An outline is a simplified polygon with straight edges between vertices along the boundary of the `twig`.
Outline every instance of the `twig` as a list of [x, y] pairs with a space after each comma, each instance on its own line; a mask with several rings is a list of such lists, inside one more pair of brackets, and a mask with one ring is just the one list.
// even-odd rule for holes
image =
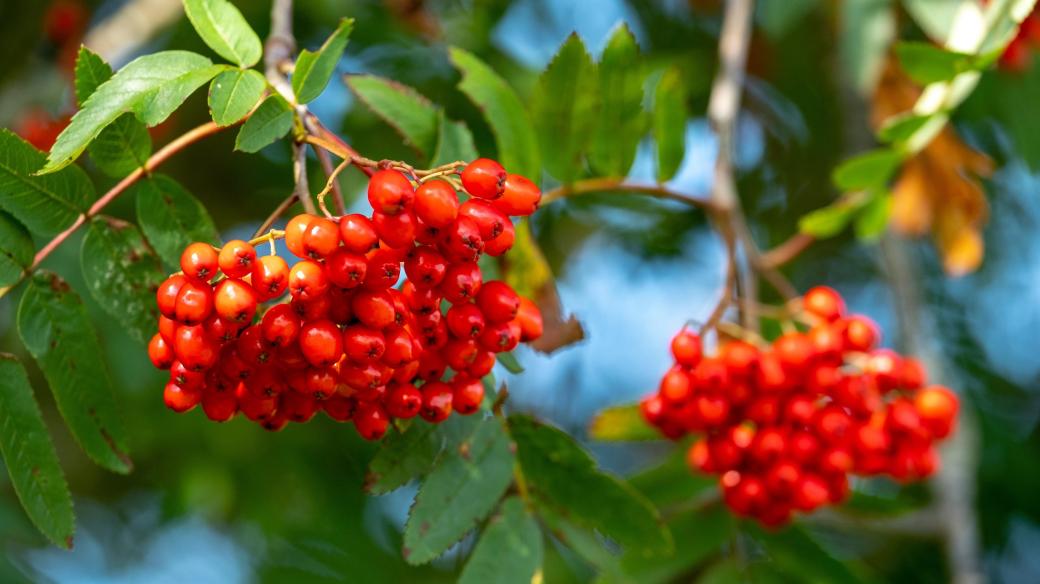
[[700, 209], [710, 210], [714, 208], [714, 202], [671, 190], [660, 185], [652, 185], [628, 182], [621, 179], [602, 178], [577, 181], [569, 185], [562, 186], [544, 193], [540, 204], [544, 206], [562, 199], [590, 193], [626, 192], [643, 194], [659, 198], [678, 201]]
[[791, 261], [807, 249], [816, 241], [814, 237], [810, 235], [802, 233], [797, 233], [784, 242], [769, 250], [761, 254], [759, 261], [759, 265], [764, 268], [770, 268], [775, 269]]
[[41, 248], [36, 254], [32, 263], [26, 271], [28, 273], [35, 271], [43, 261], [89, 219], [99, 214], [105, 207], [142, 177], [149, 173], [189, 145], [203, 138], [224, 129], [211, 121], [193, 129], [178, 137], [151, 156], [142, 167], [133, 171], [98, 199], [85, 213], [80, 215], [71, 226], [56, 236]]
[[[322, 191], [318, 192], [315, 197], [317, 200], [319, 208], [326, 217], [333, 218], [333, 216], [329, 211], [325, 203], [325, 198], [330, 191], [336, 189], [338, 175], [348, 166], [352, 163], [352, 159], [345, 159], [336, 167], [327, 173], [328, 176], [326, 184]], [[340, 214], [343, 214], [341, 209]]]
[[255, 231], [253, 237], [257, 237], [271, 228], [275, 222], [279, 218], [299, 200], [294, 192], [281, 202]]
[[[727, 252], [733, 252], [728, 260], [736, 265], [736, 281], [739, 286], [741, 299], [754, 300], [757, 296], [757, 285], [752, 267], [754, 263], [752, 258], [757, 256], [757, 248], [747, 228], [737, 193], [732, 158], [734, 150], [735, 126], [740, 106], [753, 14], [753, 0], [729, 0], [726, 6], [719, 44], [719, 69], [712, 86], [708, 110], [708, 115], [717, 136], [719, 145], [715, 165], [713, 185], [710, 199], [716, 210], [716, 225], [724, 238], [740, 238], [748, 262], [737, 262], [736, 247], [727, 245]], [[745, 328], [758, 330], [753, 303], [746, 302], [741, 304], [741, 318]]]
[[306, 213], [313, 214], [317, 212], [314, 203], [311, 199], [308, 182], [306, 160], [306, 144], [303, 142], [294, 142], [292, 147], [293, 153], [294, 192], [299, 199]]
[[[331, 158], [326, 150], [312, 145], [312, 147], [326, 176], [330, 178], [330, 184], [333, 195], [333, 200], [336, 212], [339, 216], [345, 214], [345, 204], [341, 189], [338, 180], [332, 179], [333, 176], [338, 174], [333, 165]], [[319, 197], [319, 206], [324, 202]]]

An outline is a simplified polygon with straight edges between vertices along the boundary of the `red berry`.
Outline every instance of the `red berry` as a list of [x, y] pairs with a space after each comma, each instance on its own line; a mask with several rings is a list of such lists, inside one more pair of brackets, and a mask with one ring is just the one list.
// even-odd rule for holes
[[301, 328], [299, 335], [299, 345], [304, 356], [310, 364], [316, 367], [323, 367], [336, 363], [343, 354], [344, 348], [340, 330], [334, 323], [328, 320], [319, 320], [312, 322], [307, 322]]
[[487, 350], [498, 353], [511, 351], [516, 348], [520, 341], [521, 332], [520, 325], [516, 320], [497, 323], [489, 323], [479, 337], [479, 342], [481, 346]]
[[339, 224], [340, 237], [344, 248], [353, 253], [362, 255], [375, 248], [378, 243], [378, 235], [372, 222], [368, 217], [360, 214], [351, 214], [340, 217]]
[[251, 286], [239, 280], [229, 278], [223, 280], [217, 284], [214, 294], [214, 307], [217, 316], [233, 323], [248, 323], [252, 321], [257, 309], [257, 294]]
[[511, 216], [526, 216], [532, 214], [538, 207], [541, 197], [541, 191], [532, 181], [520, 175], [509, 174], [504, 185], [503, 195], [492, 203], [504, 213]]
[[364, 324], [378, 331], [396, 322], [396, 314], [393, 299], [389, 292], [385, 290], [376, 291], [360, 290], [353, 296], [352, 306], [355, 316]]
[[681, 404], [691, 399], [693, 395], [693, 386], [689, 375], [680, 367], [675, 367], [671, 368], [662, 378], [659, 388], [659, 394], [664, 401], [668, 404]]
[[863, 352], [870, 351], [876, 346], [880, 339], [880, 335], [876, 324], [868, 318], [861, 316], [853, 316], [846, 321], [843, 331], [843, 336], [844, 344], [847, 350]]
[[478, 378], [469, 378], [462, 376], [458, 376], [452, 381], [453, 393], [451, 408], [456, 412], [462, 415], [469, 415], [476, 412], [479, 408], [484, 396], [485, 391], [482, 381]]
[[415, 340], [409, 332], [403, 327], [390, 327], [384, 336], [386, 347], [382, 357], [383, 363], [394, 368], [402, 367], [407, 363], [413, 361], [418, 352], [415, 349]]
[[188, 245], [182, 253], [180, 260], [181, 269], [186, 277], [207, 282], [215, 276], [218, 270], [219, 258], [217, 250], [211, 244], [197, 242]]
[[481, 158], [473, 161], [466, 166], [461, 173], [461, 179], [464, 189], [472, 196], [483, 199], [498, 199], [502, 194], [507, 178], [506, 170], [497, 162], [486, 158]]
[[379, 249], [371, 253], [367, 261], [366, 275], [363, 283], [365, 287], [371, 290], [387, 289], [397, 284], [400, 278], [401, 266], [397, 251], [390, 249]]
[[194, 408], [201, 401], [202, 397], [201, 391], [194, 389], [183, 388], [173, 383], [169, 383], [165, 386], [163, 395], [166, 406], [170, 409], [178, 413], [184, 413]]
[[373, 213], [372, 221], [379, 238], [389, 246], [395, 248], [406, 248], [412, 246], [415, 240], [417, 231], [415, 216], [410, 211], [403, 211], [393, 215], [379, 212]]
[[238, 402], [234, 394], [227, 392], [221, 393], [207, 393], [202, 396], [201, 403], [204, 412], [208, 419], [215, 422], [225, 422], [233, 418], [238, 409]]
[[389, 426], [390, 419], [388, 414], [382, 406], [376, 403], [364, 403], [359, 404], [353, 418], [356, 429], [363, 439], [370, 441], [378, 440], [384, 436]]
[[420, 416], [427, 421], [433, 423], [438, 423], [447, 419], [450, 415], [452, 410], [453, 392], [451, 386], [442, 382], [436, 381], [425, 384], [422, 388], [422, 395], [423, 401]]
[[409, 419], [418, 415], [423, 403], [422, 393], [413, 385], [409, 383], [404, 383], [393, 386], [388, 389], [386, 407], [389, 414], [395, 418], [405, 419]]
[[361, 255], [350, 251], [345, 247], [341, 247], [327, 257], [325, 263], [325, 269], [328, 280], [337, 286], [346, 289], [356, 288], [365, 280], [368, 266], [366, 259]]
[[288, 283], [289, 292], [293, 297], [305, 302], [314, 300], [324, 295], [328, 289], [329, 282], [323, 265], [313, 260], [303, 260], [298, 262], [290, 269]]
[[176, 310], [177, 298], [181, 289], [187, 281], [187, 277], [180, 274], [175, 274], [166, 279], [159, 287], [156, 293], [156, 301], [161, 314], [168, 319], [174, 320], [176, 316]]
[[343, 330], [343, 346], [348, 359], [357, 364], [365, 364], [377, 361], [382, 357], [386, 349], [386, 341], [382, 332], [360, 325], [352, 325]]
[[296, 343], [302, 324], [300, 319], [289, 304], [277, 304], [269, 309], [261, 320], [260, 327], [262, 338], [267, 342], [278, 347], [287, 347]]
[[148, 345], [148, 353], [154, 367], [164, 370], [170, 368], [176, 360], [176, 356], [171, 345], [157, 332], [151, 339]]
[[437, 286], [444, 278], [448, 266], [443, 256], [429, 247], [419, 247], [412, 251], [404, 265], [405, 272], [408, 278], [417, 288], [431, 288]]
[[516, 235], [515, 228], [512, 222], [508, 221], [503, 224], [502, 232], [492, 239], [485, 241], [483, 252], [492, 257], [498, 257], [510, 250], [514, 243]]
[[457, 338], [477, 338], [484, 329], [486, 322], [483, 312], [473, 303], [460, 303], [452, 306], [445, 314], [445, 321], [451, 334]]
[[202, 326], [197, 325], [193, 326], [181, 326], [177, 330], [173, 347], [179, 361], [189, 370], [198, 371], [208, 369], [215, 364], [219, 355], [219, 347], [215, 341], [206, 334]]
[[314, 259], [327, 257], [339, 247], [340, 239], [339, 228], [336, 223], [323, 217], [315, 217], [307, 223], [307, 228], [302, 237], [302, 245], [305, 256]]
[[465, 302], [476, 297], [482, 284], [482, 274], [478, 265], [474, 262], [465, 262], [467, 263], [456, 264], [449, 267], [439, 288], [445, 299], [453, 303]]
[[484, 247], [484, 241], [480, 233], [480, 227], [473, 219], [460, 215], [453, 224], [446, 228], [441, 243], [441, 249], [448, 260], [452, 262], [472, 262], [476, 260]]
[[422, 184], [415, 192], [414, 211], [418, 219], [427, 225], [436, 228], [445, 228], [451, 225], [457, 216], [460, 205], [457, 194], [450, 184], [442, 180], [431, 180]]
[[500, 281], [489, 281], [481, 286], [475, 298], [476, 304], [489, 323], [494, 324], [513, 320], [517, 315], [520, 304], [520, 296], [507, 284]]
[[255, 263], [252, 274], [252, 284], [261, 300], [270, 300], [281, 296], [287, 288], [289, 277], [289, 268], [285, 260], [278, 256], [261, 256]]
[[252, 245], [242, 240], [232, 240], [224, 245], [221, 249], [218, 256], [218, 265], [221, 271], [230, 278], [241, 278], [251, 273], [256, 257], [256, 252]]
[[308, 256], [304, 242], [312, 221], [319, 219], [315, 216], [310, 214], [301, 214], [293, 217], [286, 225], [284, 239], [286, 246], [290, 252], [300, 258], [307, 258]]
[[178, 293], [175, 308], [174, 319], [181, 324], [190, 325], [200, 324], [209, 317], [213, 310], [214, 305], [213, 290], [208, 283], [187, 280]]
[[374, 212], [389, 215], [395, 215], [411, 207], [414, 199], [415, 193], [411, 183], [400, 171], [385, 169], [376, 172], [370, 179], [368, 186], [368, 199]]
[[805, 311], [814, 316], [828, 322], [833, 322], [844, 316], [845, 312], [845, 303], [839, 293], [832, 288], [825, 286], [816, 286], [808, 291], [802, 298], [802, 306]]
[[333, 395], [321, 402], [322, 408], [330, 418], [338, 422], [345, 422], [352, 419], [357, 406], [356, 402], [352, 398], [340, 395]]
[[317, 412], [320, 406], [313, 396], [307, 395], [293, 391], [289, 391], [281, 395], [278, 411], [280, 415], [286, 416], [289, 420], [299, 423], [304, 423], [310, 420]]
[[481, 239], [486, 242], [496, 238], [503, 232], [507, 223], [511, 223], [509, 217], [488, 202], [478, 199], [470, 199], [461, 205], [459, 209], [459, 215], [471, 218], [478, 227]]
[[529, 299], [521, 297], [516, 319], [521, 328], [521, 341], [527, 342], [535, 340], [541, 337], [543, 332], [543, 320], [541, 312], [535, 303]]
[[936, 438], [944, 438], [951, 433], [959, 407], [959, 401], [956, 395], [952, 391], [945, 387], [937, 385], [932, 385], [918, 392], [914, 399], [914, 404], [923, 423]]
[[691, 368], [697, 365], [701, 359], [703, 350], [700, 336], [697, 334], [684, 328], [684, 329], [671, 340], [671, 350], [673, 357], [677, 363], [685, 367]]

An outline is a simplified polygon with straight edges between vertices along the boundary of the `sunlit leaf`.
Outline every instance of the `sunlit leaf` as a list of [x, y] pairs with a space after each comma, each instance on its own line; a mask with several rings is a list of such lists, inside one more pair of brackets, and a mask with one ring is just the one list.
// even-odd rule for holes
[[183, 0], [185, 12], [195, 29], [206, 44], [219, 55], [243, 68], [250, 68], [258, 62], [262, 54], [262, 46], [259, 38], [237, 8], [226, 0]]
[[822, 239], [832, 237], [842, 232], [848, 225], [855, 214], [856, 207], [842, 204], [833, 204], [808, 213], [798, 221], [799, 232]]
[[510, 86], [485, 63], [471, 53], [453, 46], [449, 51], [450, 60], [463, 75], [458, 88], [481, 109], [495, 136], [499, 160], [510, 173], [522, 174], [538, 182], [541, 166], [538, 142], [525, 106]]
[[624, 24], [616, 28], [603, 52], [598, 68], [598, 90], [602, 100], [594, 138], [589, 155], [590, 164], [600, 175], [619, 177], [626, 175], [633, 163], [638, 145], [646, 129], [646, 116], [643, 110], [645, 72], [636, 40], [628, 26]]
[[101, 352], [101, 345], [80, 298], [57, 274], [42, 271], [35, 274], [24, 294], [18, 309], [18, 332], [24, 344], [40, 366], [55, 398], [59, 410], [73, 436], [90, 458], [106, 469], [125, 474], [131, 470], [132, 464], [128, 455], [126, 433], [117, 411], [108, 366]]
[[99, 86], [83, 104], [82, 109], [73, 116], [71, 122], [58, 137], [47, 158], [47, 163], [40, 173], [52, 173], [70, 164], [100, 132], [123, 113], [132, 112], [147, 125], [153, 126], [165, 120], [191, 93], [227, 67], [212, 64], [210, 60], [200, 55], [185, 51], [164, 51], [143, 56], [132, 61]]
[[582, 172], [584, 155], [590, 144], [597, 113], [598, 99], [596, 68], [581, 39], [576, 33], [571, 33], [540, 77], [531, 102], [531, 110], [545, 167], [552, 175], [563, 183], [570, 183]]
[[335, 31], [316, 52], [305, 50], [301, 51], [296, 61], [291, 81], [292, 89], [299, 103], [307, 103], [317, 98], [328, 84], [344, 51], [353, 27], [354, 19], [344, 18], [340, 22]]
[[232, 124], [242, 119], [254, 108], [263, 95], [266, 85], [264, 77], [258, 72], [251, 70], [230, 70], [217, 75], [212, 81], [209, 92], [208, 102], [213, 120], [219, 125], [224, 126]]
[[282, 138], [292, 129], [293, 119], [293, 112], [289, 104], [280, 95], [269, 95], [242, 126], [236, 138], [235, 149], [245, 152], [254, 153]]
[[887, 183], [902, 161], [902, 154], [894, 149], [884, 148], [860, 154], [848, 159], [835, 169], [832, 178], [835, 185], [840, 189], [847, 191], [857, 190], [875, 187], [882, 187]]
[[654, 133], [657, 149], [657, 178], [659, 182], [664, 182], [675, 175], [685, 155], [685, 135], [687, 114], [687, 93], [682, 78], [682, 71], [673, 67], [666, 71], [658, 84], [654, 99], [653, 119]]
[[443, 438], [437, 431], [439, 427], [416, 419], [404, 432], [393, 430], [382, 442], [379, 449], [369, 465], [365, 480], [365, 490], [373, 494], [382, 494], [392, 491], [425, 474], [432, 468], [438, 454], [442, 448]]
[[886, 192], [871, 193], [870, 200], [857, 212], [854, 223], [854, 227], [857, 238], [867, 241], [873, 241], [879, 238], [884, 232], [888, 225], [892, 204], [892, 197]]
[[984, 64], [976, 56], [949, 51], [929, 43], [904, 41], [896, 44], [895, 51], [905, 72], [915, 81], [922, 84], [926, 84], [950, 80], [964, 72], [981, 68]]
[[24, 368], [14, 356], [0, 352], [0, 453], [17, 496], [33, 524], [53, 543], [67, 549], [72, 547], [75, 524], [71, 496], [50, 437], [45, 426]]
[[427, 99], [412, 88], [388, 79], [370, 75], [352, 75], [346, 77], [346, 83], [356, 96], [389, 125], [395, 129], [409, 145], [416, 149], [421, 156], [430, 157], [435, 150], [438, 139], [438, 126], [439, 110]]

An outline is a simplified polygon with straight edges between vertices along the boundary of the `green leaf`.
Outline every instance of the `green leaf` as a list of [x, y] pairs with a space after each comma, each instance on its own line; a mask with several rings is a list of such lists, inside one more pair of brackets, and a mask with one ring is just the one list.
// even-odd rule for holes
[[661, 440], [662, 436], [656, 429], [648, 425], [642, 415], [639, 404], [626, 404], [605, 409], [596, 414], [589, 426], [589, 437], [595, 440], [604, 441], [644, 441]]
[[846, 160], [833, 172], [832, 179], [835, 185], [843, 191], [850, 191], [884, 186], [902, 161], [902, 154], [894, 149], [886, 148], [880, 148], [853, 157]]
[[222, 65], [213, 65], [208, 58], [186, 51], [164, 51], [140, 57], [132, 61], [99, 86], [85, 101], [81, 110], [74, 115], [70, 123], [58, 137], [48, 156], [47, 163], [39, 173], [51, 173], [70, 164], [102, 130], [124, 113], [132, 112], [148, 126], [153, 126], [165, 120], [191, 93], [227, 67]]
[[429, 100], [410, 87], [384, 78], [370, 75], [351, 75], [346, 78], [346, 83], [355, 95], [389, 125], [395, 129], [421, 156], [428, 157], [435, 151], [438, 135], [438, 120], [440, 112]]
[[95, 166], [109, 177], [122, 178], [134, 170], [144, 166], [152, 151], [151, 138], [145, 125], [131, 114], [123, 114], [110, 125], [103, 129], [96, 139], [88, 145], [88, 152]]
[[458, 161], [471, 161], [478, 157], [471, 132], [464, 122], [448, 120], [442, 111], [438, 114], [438, 135], [437, 142], [431, 161], [431, 167]]
[[905, 72], [915, 81], [926, 85], [932, 83], [951, 80], [961, 73], [982, 68], [982, 64], [976, 56], [949, 51], [926, 42], [910, 42], [904, 41], [896, 44], [895, 51]]
[[262, 54], [261, 41], [237, 8], [227, 0], [183, 0], [185, 12], [197, 32], [206, 44], [218, 54], [242, 68], [250, 68], [258, 62]]
[[672, 517], [668, 523], [668, 527], [675, 540], [674, 553], [661, 557], [651, 557], [628, 551], [621, 558], [622, 569], [631, 581], [643, 584], [663, 584], [682, 580], [683, 575], [691, 572], [694, 568], [720, 552], [724, 546], [731, 542], [734, 530], [734, 517], [728, 509], [720, 504], [703, 510], [682, 512]]
[[892, 197], [886, 192], [880, 191], [872, 194], [870, 198], [858, 211], [855, 217], [854, 227], [857, 238], [864, 241], [875, 241], [882, 235], [887, 227], [891, 209]]
[[301, 51], [297, 59], [291, 81], [293, 91], [299, 103], [308, 103], [320, 95], [329, 82], [344, 51], [354, 24], [354, 20], [349, 18], [343, 18], [333, 33], [316, 52], [305, 50]]
[[536, 521], [526, 510], [522, 501], [516, 497], [510, 497], [502, 503], [499, 515], [493, 518], [484, 530], [459, 578], [459, 584], [530, 584], [541, 566], [543, 551], [542, 534]]
[[509, 441], [500, 422], [491, 417], [471, 426], [472, 430], [440, 458], [421, 486], [411, 509], [404, 533], [404, 556], [407, 562], [414, 565], [426, 563], [440, 555], [460, 539], [491, 511], [512, 480], [513, 457], [510, 451]]
[[801, 581], [819, 583], [852, 584], [866, 581], [862, 574], [839, 560], [816, 541], [803, 529], [797, 526], [790, 526], [781, 531], [768, 531], [754, 525], [748, 525], [747, 529], [761, 543], [772, 562], [780, 571]]
[[664, 182], [673, 177], [678, 170], [685, 155], [685, 139], [687, 112], [687, 92], [682, 79], [682, 73], [678, 68], [672, 67], [665, 72], [658, 84], [654, 99], [653, 119], [654, 135], [657, 147], [658, 182]]
[[495, 137], [499, 160], [508, 172], [520, 174], [539, 182], [541, 166], [538, 144], [534, 130], [523, 103], [510, 86], [487, 65], [477, 57], [461, 48], [453, 47], [449, 49], [450, 59], [462, 75], [458, 88], [481, 109]]
[[438, 426], [416, 419], [404, 432], [394, 431], [384, 440], [369, 465], [364, 484], [366, 491], [372, 494], [384, 494], [392, 491], [427, 473], [432, 468], [444, 441], [442, 436], [438, 431]]
[[0, 287], [13, 285], [21, 278], [24, 272], [31, 264], [34, 258], [34, 246], [29, 231], [19, 222], [7, 213], [0, 211]]
[[282, 138], [291, 130], [293, 122], [293, 112], [289, 104], [280, 95], [269, 95], [260, 105], [257, 109], [242, 126], [236, 138], [235, 149], [245, 152], [254, 153]]
[[591, 166], [602, 176], [621, 177], [627, 174], [634, 161], [637, 148], [645, 130], [646, 117], [643, 108], [645, 72], [636, 40], [627, 25], [623, 24], [615, 30], [602, 54], [598, 69], [599, 92], [602, 100], [597, 126], [589, 155]]
[[85, 281], [96, 302], [125, 329], [131, 337], [146, 345], [154, 333], [159, 314], [155, 302], [155, 292], [165, 278], [159, 259], [147, 244], [137, 228], [131, 224], [115, 219], [101, 216], [93, 220], [83, 242], [81, 250], [81, 265]]
[[932, 115], [917, 115], [910, 112], [905, 113], [894, 116], [886, 120], [878, 132], [878, 138], [882, 141], [888, 143], [893, 143], [904, 142], [924, 126], [936, 116]]
[[746, 581], [746, 577], [735, 560], [726, 559], [710, 566], [697, 581], [698, 584], [741, 584]]
[[627, 477], [627, 482], [660, 508], [705, 497], [714, 497], [717, 492], [717, 476], [691, 472], [686, 458], [687, 450], [683, 447], [673, 449], [662, 462]]
[[127, 453], [125, 429], [117, 411], [109, 371], [100, 347], [100, 342], [90, 322], [81, 299], [58, 275], [43, 270], [35, 274], [24, 294], [18, 309], [18, 331], [23, 343], [36, 360], [49, 384], [59, 410], [74, 437], [89, 457], [106, 469], [125, 474], [131, 470], [132, 463]]
[[83, 170], [77, 165], [47, 176], [33, 175], [44, 163], [45, 155], [7, 129], [0, 129], [0, 207], [15, 217], [32, 232], [47, 235], [56, 234], [72, 224], [81, 214], [87, 210], [96, 197], [93, 185]]
[[768, 35], [774, 39], [780, 39], [802, 19], [819, 8], [820, 4], [819, 0], [788, 0], [784, 2], [765, 2], [757, 5], [759, 18], [762, 27]]
[[834, 204], [808, 213], [800, 219], [798, 224], [800, 232], [822, 239], [832, 237], [842, 232], [853, 218], [856, 208], [848, 205]]
[[597, 116], [599, 93], [597, 89], [596, 67], [579, 36], [573, 32], [561, 47], [539, 79], [538, 84], [531, 101], [532, 118], [540, 141], [539, 146], [544, 159], [544, 164], [551, 174], [563, 183], [571, 183], [584, 169], [583, 159], [591, 140]]
[[247, 115], [260, 100], [263, 96], [266, 86], [266, 82], [263, 75], [253, 70], [229, 70], [216, 76], [210, 86], [208, 101], [213, 121], [221, 126], [226, 126], [237, 122]]
[[530, 417], [514, 415], [509, 418], [510, 432], [517, 445], [517, 456], [531, 494], [537, 500], [573, 522], [594, 529], [615, 540], [627, 549], [646, 554], [667, 553], [672, 549], [671, 535], [662, 523], [653, 505], [628, 484], [598, 470], [592, 457], [569, 436], [560, 430], [537, 422]]
[[927, 35], [934, 41], [938, 43], [945, 43], [953, 29], [954, 22], [963, 5], [976, 2], [973, 0], [902, 0], [900, 4], [923, 31]]
[[75, 525], [70, 493], [53, 445], [43, 421], [41, 412], [34, 397], [25, 369], [15, 357], [0, 352], [0, 451], [18, 499], [35, 526], [53, 543], [71, 550]]
[[74, 72], [75, 76], [74, 86], [77, 104], [82, 106], [98, 87], [112, 76], [112, 69], [101, 57], [85, 46], [81, 46], [77, 55]]
[[130, 189], [136, 199], [137, 220], [146, 238], [167, 265], [178, 266], [183, 249], [195, 241], [219, 244], [219, 236], [212, 220], [202, 203], [173, 179], [164, 175], [155, 174], [138, 182]]
[[[88, 151], [96, 167], [109, 176], [120, 178], [145, 164], [152, 151], [151, 138], [145, 126], [131, 114], [124, 114], [103, 130], [88, 146]], [[81, 46], [75, 66], [75, 89], [78, 103], [82, 105], [96, 90], [103, 83], [112, 77], [112, 69], [102, 58], [85, 47]]]
[[524, 369], [517, 359], [514, 353], [510, 352], [506, 352], [497, 354], [498, 362], [503, 365], [508, 372], [515, 374], [523, 373]]

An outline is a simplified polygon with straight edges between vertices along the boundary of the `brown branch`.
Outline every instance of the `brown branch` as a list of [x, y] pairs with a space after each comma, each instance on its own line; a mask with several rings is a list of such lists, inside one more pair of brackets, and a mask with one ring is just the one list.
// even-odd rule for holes
[[802, 233], [797, 233], [784, 242], [769, 250], [761, 254], [759, 261], [760, 266], [766, 268], [777, 268], [790, 262], [812, 245], [816, 240], [813, 236]]
[[312, 147], [326, 176], [331, 178], [331, 190], [333, 195], [334, 207], [338, 215], [345, 215], [345, 204], [341, 188], [338, 181], [334, 176], [335, 168], [329, 153], [325, 150], [312, 144]]
[[712, 201], [671, 190], [660, 185], [651, 185], [627, 182], [622, 179], [606, 178], [597, 178], [578, 181], [569, 185], [562, 186], [544, 193], [541, 200], [541, 205], [546, 205], [565, 198], [591, 193], [626, 192], [642, 194], [658, 198], [678, 201], [700, 209], [711, 210], [716, 206]]
[[312, 215], [316, 213], [316, 209], [313, 201], [310, 196], [307, 173], [306, 156], [307, 149], [305, 142], [294, 142], [292, 146], [293, 156], [294, 192], [301, 203], [305, 212]]
[[[727, 245], [728, 260], [736, 266], [735, 283], [739, 286], [741, 299], [754, 300], [757, 296], [757, 284], [753, 268], [757, 250], [745, 221], [737, 193], [733, 160], [736, 121], [739, 111], [754, 9], [752, 0], [729, 0], [726, 7], [719, 43], [719, 69], [712, 86], [708, 110], [708, 116], [718, 138], [718, 150], [715, 164], [713, 186], [710, 199], [716, 210], [716, 225], [724, 238], [739, 238], [747, 258], [746, 263], [736, 261], [736, 246]], [[758, 330], [753, 302], [744, 302], [741, 306], [741, 319], [746, 329]], [[729, 301], [724, 299], [719, 306]]]
[[98, 199], [87, 211], [79, 216], [72, 225], [52, 239], [37, 252], [32, 263], [26, 272], [31, 273], [37, 269], [42, 262], [70, 236], [89, 219], [97, 215], [110, 203], [142, 177], [150, 173], [164, 162], [187, 146], [219, 131], [223, 128], [212, 122], [208, 122], [193, 129], [178, 137], [151, 156], [142, 167], [133, 171]]
[[255, 238], [268, 231], [279, 218], [299, 200], [295, 192], [281, 202], [255, 231], [253, 237]]

